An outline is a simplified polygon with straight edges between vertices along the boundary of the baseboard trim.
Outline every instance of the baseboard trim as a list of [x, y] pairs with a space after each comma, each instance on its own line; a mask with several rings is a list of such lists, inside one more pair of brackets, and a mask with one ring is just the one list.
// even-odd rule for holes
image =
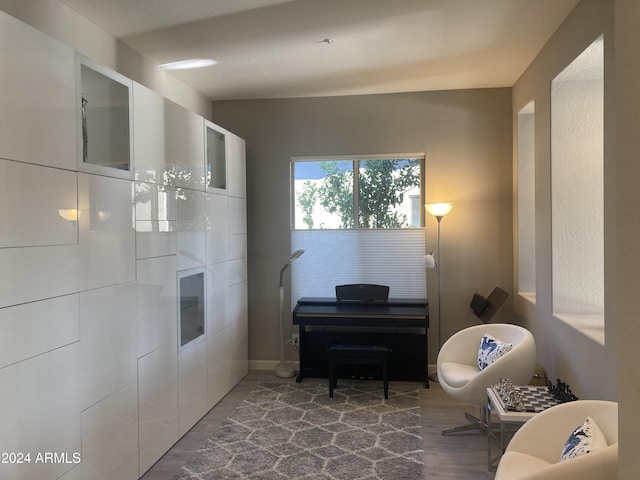
[[[280, 362], [276, 360], [249, 360], [249, 370], [263, 371], [274, 370], [275, 366]], [[428, 364], [428, 375], [435, 375], [437, 371], [437, 366], [434, 364]], [[299, 370], [299, 361], [292, 361], [291, 363], [298, 372]]]

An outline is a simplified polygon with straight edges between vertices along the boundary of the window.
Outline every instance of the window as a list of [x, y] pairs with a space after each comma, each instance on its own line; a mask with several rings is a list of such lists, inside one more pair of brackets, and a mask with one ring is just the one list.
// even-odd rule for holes
[[382, 156], [336, 158], [332, 157], [316, 159], [296, 159], [292, 162], [293, 196], [293, 229], [321, 230], [326, 229], [370, 229], [413, 228], [421, 226], [423, 217], [420, 209], [415, 206], [423, 204], [422, 177], [424, 157], [417, 155], [404, 155], [400, 156]]
[[424, 207], [424, 154], [403, 154], [350, 157], [292, 158], [292, 220], [291, 243], [292, 251], [302, 249], [306, 251], [292, 269], [292, 302], [303, 296], [335, 296], [335, 285], [367, 282], [390, 286], [390, 297], [424, 297], [426, 293], [426, 272], [422, 258], [425, 254]]

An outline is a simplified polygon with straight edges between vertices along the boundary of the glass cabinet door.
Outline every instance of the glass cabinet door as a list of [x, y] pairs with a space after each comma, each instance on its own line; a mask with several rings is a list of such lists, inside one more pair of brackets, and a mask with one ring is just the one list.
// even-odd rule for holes
[[77, 93], [79, 142], [78, 163], [79, 170], [108, 175], [128, 178], [132, 177], [131, 106], [131, 81], [119, 74], [78, 55], [77, 62], [77, 80], [79, 92]]
[[207, 189], [219, 189], [226, 190], [227, 186], [226, 173], [226, 133], [220, 129], [214, 128], [213, 124], [208, 121], [205, 125], [206, 133], [206, 139], [207, 183]]

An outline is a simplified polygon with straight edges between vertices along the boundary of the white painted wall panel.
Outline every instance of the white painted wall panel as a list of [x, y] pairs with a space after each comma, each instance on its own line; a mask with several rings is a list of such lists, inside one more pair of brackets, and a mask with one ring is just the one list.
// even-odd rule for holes
[[229, 197], [229, 232], [231, 235], [240, 234], [247, 234], [247, 229], [246, 224], [247, 220], [246, 205], [246, 200], [241, 198]]
[[175, 255], [177, 252], [177, 226], [175, 221], [153, 221], [144, 220], [140, 221], [136, 221], [136, 259], [150, 258], [169, 255]]
[[133, 216], [132, 189], [133, 181], [81, 173], [78, 177], [80, 245], [80, 276], [82, 289], [97, 288], [135, 280], [135, 238]]
[[247, 298], [247, 282], [245, 281], [231, 286], [228, 291], [229, 297], [230, 334], [230, 343], [235, 344], [239, 343], [245, 339], [248, 333], [248, 309], [246, 300]]
[[207, 266], [207, 323], [206, 327], [207, 335], [211, 336], [217, 333], [229, 325], [228, 301], [229, 275], [229, 266], [228, 261]]
[[229, 285], [234, 285], [246, 281], [247, 277], [247, 257], [234, 260], [228, 261], [229, 269]]
[[170, 345], [174, 347], [177, 345], [177, 299], [176, 256], [167, 256], [137, 261], [137, 268], [137, 354], [139, 358], [165, 345]]
[[207, 342], [203, 341], [181, 350], [178, 357], [179, 407], [179, 415], [180, 435], [184, 435], [208, 410], [207, 403]]
[[235, 197], [246, 198], [246, 155], [245, 140], [232, 133], [228, 132], [226, 138], [228, 158], [227, 159], [227, 171], [228, 195]]
[[135, 380], [137, 375], [136, 334], [136, 298], [134, 284], [124, 284], [80, 293], [81, 356], [82, 404], [84, 410], [107, 397]]
[[0, 368], [4, 367], [53, 350], [60, 347], [79, 341], [80, 332], [79, 315], [79, 296], [75, 294], [0, 309]]
[[169, 449], [179, 437], [178, 408], [178, 382], [177, 349], [174, 343], [154, 351], [138, 360], [139, 406], [139, 419], [140, 425], [139, 444], [139, 455], [140, 475], [149, 469], [165, 451]]
[[80, 370], [84, 367], [79, 360], [79, 344], [75, 343], [19, 363], [0, 369], [0, 403], [1, 407], [0, 412], [0, 443], [2, 451], [30, 453], [33, 461], [29, 464], [14, 464], [0, 463], [0, 478], [19, 480], [50, 480], [59, 476], [74, 466], [73, 464], [48, 464], [35, 462], [37, 454], [52, 451], [68, 453], [70, 457], [81, 451], [80, 380]]
[[178, 269], [181, 270], [192, 268], [205, 266], [206, 262], [206, 243], [205, 238], [206, 228], [205, 205], [205, 193], [186, 189], [178, 189], [177, 194], [177, 223]]
[[229, 260], [229, 222], [228, 197], [224, 195], [207, 193], [206, 198], [206, 216], [207, 220], [206, 231], [206, 245], [207, 263], [211, 264]]
[[205, 159], [204, 136], [204, 122], [203, 118], [170, 101], [165, 100], [165, 148], [166, 162], [170, 165], [167, 174], [167, 184], [173, 186], [205, 191]]
[[78, 174], [78, 216], [79, 244], [66, 246], [46, 246], [35, 248], [12, 248], [0, 249], [0, 307], [24, 303], [135, 280], [135, 235], [133, 226], [132, 181], [85, 174]]
[[74, 63], [74, 51], [64, 45], [0, 11], [0, 43], [4, 48], [0, 48], [0, 63], [2, 70], [0, 77], [1, 106], [0, 111], [0, 158], [9, 159], [58, 167], [72, 170], [76, 170], [76, 135]]
[[139, 221], [143, 220], [162, 221], [176, 221], [176, 193], [175, 188], [151, 183], [136, 181], [134, 185], [135, 189], [134, 199], [135, 205], [135, 218]]
[[105, 399], [82, 412], [82, 462], [81, 467], [83, 480], [122, 479], [136, 479], [138, 475], [138, 384], [135, 380]]
[[57, 296], [71, 294], [80, 290], [82, 284], [79, 279], [79, 273], [82, 263], [78, 246], [68, 246], [43, 247], [31, 248], [0, 248], [0, 308]]
[[134, 136], [135, 180], [160, 184], [167, 184], [170, 180], [169, 174], [173, 169], [167, 164], [165, 146], [166, 135], [165, 100], [162, 96], [139, 84], [134, 82], [133, 86], [134, 116]]
[[233, 385], [248, 373], [248, 332], [247, 281], [233, 285], [229, 289], [229, 312], [230, 316], [229, 335], [229, 348], [228, 352], [231, 381]]
[[232, 386], [231, 377], [231, 372], [229, 356], [229, 329], [228, 327], [208, 337], [207, 342], [207, 393], [208, 407], [211, 408], [223, 398]]
[[4, 206], [0, 211], [0, 247], [48, 246], [78, 244], [77, 222], [64, 220], [59, 213], [59, 209], [74, 209], [77, 213], [77, 174], [70, 171], [11, 161], [0, 160], [0, 202]]
[[233, 260], [247, 257], [247, 234], [237, 234], [230, 237], [230, 247], [229, 258]]
[[240, 381], [248, 372], [248, 337], [242, 338], [242, 340], [235, 344], [231, 345], [229, 350], [230, 380], [231, 385], [234, 385]]

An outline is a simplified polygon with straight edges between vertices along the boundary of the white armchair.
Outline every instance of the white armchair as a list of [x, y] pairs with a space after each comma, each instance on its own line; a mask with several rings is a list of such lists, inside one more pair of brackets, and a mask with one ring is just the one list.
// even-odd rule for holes
[[[475, 417], [466, 413], [468, 424], [442, 431], [443, 435], [473, 430], [486, 430], [486, 422], [487, 388], [498, 382], [500, 378], [507, 378], [517, 385], [528, 384], [534, 372], [536, 360], [535, 342], [531, 333], [525, 328], [511, 324], [488, 324], [469, 327], [458, 332], [448, 339], [441, 348], [437, 360], [438, 381], [444, 390], [451, 396], [461, 401], [477, 405], [480, 409], [480, 417]], [[511, 343], [514, 347], [507, 353], [482, 370], [479, 369], [477, 364], [480, 342], [485, 332], [504, 342]]]
[[[539, 413], [521, 427], [513, 437], [501, 459], [494, 480], [607, 480], [617, 478], [618, 436], [618, 403], [598, 400], [579, 400], [558, 405]], [[607, 447], [560, 463], [560, 458], [564, 444], [573, 430], [582, 424], [589, 415], [594, 420], [607, 440]]]

